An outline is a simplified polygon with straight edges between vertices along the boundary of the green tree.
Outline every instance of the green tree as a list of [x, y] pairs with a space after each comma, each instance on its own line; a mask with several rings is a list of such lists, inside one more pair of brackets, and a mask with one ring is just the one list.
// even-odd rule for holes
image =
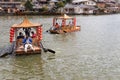
[[45, 5], [42, 9], [43, 13], [45, 11], [48, 11], [48, 7], [46, 6]]
[[63, 1], [61, 1], [56, 4], [56, 5], [58, 8], [63, 7], [64, 7], [65, 3], [64, 5]]
[[26, 4], [24, 5], [26, 10], [31, 11], [33, 8], [33, 6], [30, 0], [28, 0], [24, 3]]

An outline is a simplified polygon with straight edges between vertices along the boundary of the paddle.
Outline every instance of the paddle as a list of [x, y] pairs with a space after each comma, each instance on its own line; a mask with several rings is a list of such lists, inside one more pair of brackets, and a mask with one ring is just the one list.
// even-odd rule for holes
[[55, 54], [55, 51], [51, 49], [47, 49], [43, 47], [45, 46], [43, 46], [42, 42], [40, 42], [41, 47], [45, 53], [46, 52], [49, 51], [50, 52], [54, 54]]
[[67, 33], [67, 31], [62, 31], [65, 33]]
[[48, 51], [55, 54], [55, 51], [51, 50], [52, 49], [47, 49]]
[[6, 49], [2, 49], [2, 51], [0, 51], [1, 52], [0, 57], [0, 58], [5, 57], [8, 55], [12, 54], [12, 53], [14, 49], [14, 44], [13, 44], [9, 47], [4, 48]]
[[4, 53], [0, 55], [0, 58], [5, 57], [9, 54], [8, 53]]
[[50, 29], [45, 32], [48, 32], [54, 28], [52, 26]]
[[47, 51], [46, 47], [45, 49], [42, 43], [40, 41], [40, 45], [44, 52], [48, 52]]

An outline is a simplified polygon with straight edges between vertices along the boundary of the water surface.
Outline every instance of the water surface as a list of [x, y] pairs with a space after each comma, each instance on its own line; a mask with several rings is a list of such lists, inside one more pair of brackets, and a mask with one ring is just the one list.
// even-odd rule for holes
[[[18, 56], [9, 56], [5, 58], [1, 58], [0, 61], [0, 80], [119, 80], [120, 78], [120, 14], [115, 14], [117, 15], [111, 15], [91, 16], [79, 16], [81, 15], [74, 16], [77, 20], [77, 25], [81, 25], [81, 31], [77, 32], [63, 34], [57, 35], [59, 34], [53, 35], [49, 34], [45, 31], [47, 30], [51, 27], [52, 23], [52, 18], [55, 16], [28, 16], [29, 20], [36, 23], [40, 23], [43, 24], [43, 43], [45, 47], [50, 48], [56, 51], [55, 55], [51, 53], [44, 53], [44, 52], [40, 55]], [[22, 21], [23, 17], [24, 16], [0, 16], [0, 43], [1, 43], [0, 47], [1, 49], [6, 46], [10, 44], [9, 41], [9, 30], [12, 25], [16, 23], [20, 23]]]

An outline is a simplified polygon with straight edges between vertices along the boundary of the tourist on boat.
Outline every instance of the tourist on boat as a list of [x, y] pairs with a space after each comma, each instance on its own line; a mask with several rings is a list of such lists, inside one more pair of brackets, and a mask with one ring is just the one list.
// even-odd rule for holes
[[22, 44], [22, 40], [23, 42], [24, 37], [22, 32], [19, 32], [19, 36], [17, 36], [16, 45], [17, 46], [21, 46]]
[[31, 28], [23, 28], [23, 30], [25, 33], [25, 35], [28, 35], [30, 37]]
[[31, 38], [36, 38], [36, 34], [32, 31], [31, 34], [32, 34]]
[[71, 27], [73, 26], [72, 22], [70, 20], [68, 25]]
[[26, 38], [23, 39], [24, 49], [26, 53], [27, 51], [28, 50], [26, 49], [31, 48], [34, 52], [35, 50], [32, 45], [32, 38], [27, 35], [26, 34]]
[[60, 27], [58, 23], [55, 24], [55, 29], [53, 30], [58, 30]]
[[24, 39], [23, 33], [21, 32], [19, 32], [19, 36], [17, 36], [17, 39]]
[[33, 30], [31, 33], [32, 34], [31, 39], [32, 37], [32, 44], [36, 46], [39, 46], [39, 42], [36, 32], [35, 34]]

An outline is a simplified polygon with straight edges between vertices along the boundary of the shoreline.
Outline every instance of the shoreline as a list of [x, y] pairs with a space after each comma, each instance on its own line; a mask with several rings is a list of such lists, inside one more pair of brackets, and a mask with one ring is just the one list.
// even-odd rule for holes
[[[45, 12], [41, 13], [35, 12], [28, 12], [30, 13], [26, 12], [28, 13], [25, 12], [23, 13], [18, 13], [20, 14], [16, 13], [4, 13], [0, 14], [0, 16], [23, 16], [27, 15], [32, 16], [40, 16], [38, 15], [48, 16], [61, 15], [65, 14], [63, 13], [51, 13]], [[120, 12], [116, 12], [118, 13], [106, 13], [92, 14], [69, 14], [69, 13], [66, 15], [80, 15], [84, 16], [95, 15], [107, 15], [120, 14]]]

